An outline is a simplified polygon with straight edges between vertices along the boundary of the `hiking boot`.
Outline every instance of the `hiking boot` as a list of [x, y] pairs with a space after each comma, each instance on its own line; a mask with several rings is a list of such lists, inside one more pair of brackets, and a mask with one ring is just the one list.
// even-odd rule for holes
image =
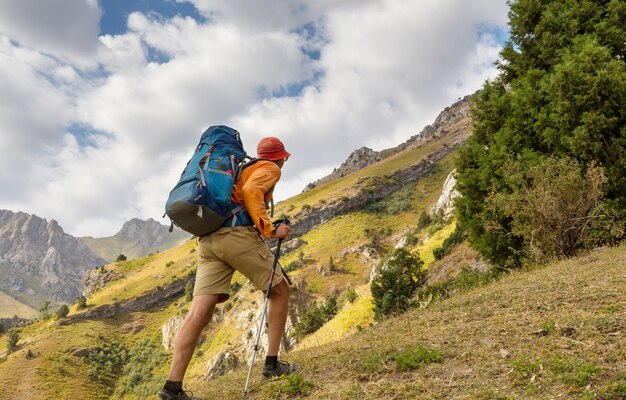
[[182, 392], [178, 394], [173, 393], [166, 389], [161, 389], [158, 393], [158, 400], [201, 400], [197, 397], [193, 397], [193, 394], [190, 392]]
[[291, 374], [300, 370], [300, 366], [296, 364], [291, 365], [287, 362], [282, 361], [278, 361], [278, 362], [274, 368], [266, 365], [263, 370], [262, 374], [265, 378], [269, 378], [282, 376]]

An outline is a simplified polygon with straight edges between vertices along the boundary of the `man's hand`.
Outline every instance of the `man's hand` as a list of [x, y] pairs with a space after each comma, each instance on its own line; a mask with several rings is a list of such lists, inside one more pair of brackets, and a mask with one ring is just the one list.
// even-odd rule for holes
[[289, 226], [284, 223], [282, 223], [273, 231], [272, 238], [286, 239], [290, 231], [290, 230]]

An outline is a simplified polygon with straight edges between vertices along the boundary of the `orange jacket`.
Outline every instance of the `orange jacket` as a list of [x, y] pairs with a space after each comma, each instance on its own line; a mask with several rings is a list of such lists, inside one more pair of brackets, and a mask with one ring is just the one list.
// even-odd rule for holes
[[244, 205], [254, 224], [261, 234], [266, 238], [271, 237], [273, 228], [270, 218], [267, 213], [267, 206], [272, 198], [272, 189], [281, 177], [281, 169], [274, 163], [270, 161], [261, 160], [244, 169], [241, 174], [240, 178], [236, 183], [232, 195], [232, 201]]

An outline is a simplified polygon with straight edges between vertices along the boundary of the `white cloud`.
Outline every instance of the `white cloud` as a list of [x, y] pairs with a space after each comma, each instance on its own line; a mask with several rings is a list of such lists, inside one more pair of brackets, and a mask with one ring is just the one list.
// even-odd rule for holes
[[[166, 198], [206, 126], [227, 123], [242, 132], [248, 153], [254, 153], [257, 140], [266, 135], [280, 136], [292, 154], [276, 191], [279, 199], [300, 192], [306, 184], [333, 170], [353, 150], [366, 144], [377, 149], [397, 145], [433, 121], [439, 111], [459, 97], [470, 93], [495, 72], [493, 65], [500, 45], [489, 35], [478, 31], [485, 26], [505, 26], [507, 8], [504, 0], [455, 0], [305, 1], [295, 8], [292, 1], [192, 0], [209, 21], [203, 24], [191, 18], [158, 19], [136, 12], [129, 16], [127, 33], [97, 36], [93, 31], [101, 12], [93, 1], [80, 2], [74, 11], [85, 17], [86, 24], [55, 17], [49, 27], [31, 27], [37, 16], [24, 15], [26, 8], [0, 6], [0, 60], [0, 127], [0, 167], [4, 171], [20, 170], [20, 175], [3, 172], [0, 178], [0, 205], [58, 220], [67, 231], [76, 235], [110, 235], [129, 217], [160, 218]], [[310, 59], [301, 49], [319, 50], [320, 59]], [[68, 1], [55, 0], [56, 8], [67, 11]], [[71, 123], [81, 128], [72, 135], [67, 131]], [[289, 97], [271, 94], [289, 92]], [[2, 22], [16, 16], [7, 26]], [[72, 31], [72, 40], [63, 40]]]
[[96, 53], [98, 44], [99, 24], [101, 13], [96, 0], [22, 0], [18, 1], [0, 1], [0, 33], [8, 36], [26, 46], [39, 49], [43, 52], [81, 64], [91, 64], [90, 60]]

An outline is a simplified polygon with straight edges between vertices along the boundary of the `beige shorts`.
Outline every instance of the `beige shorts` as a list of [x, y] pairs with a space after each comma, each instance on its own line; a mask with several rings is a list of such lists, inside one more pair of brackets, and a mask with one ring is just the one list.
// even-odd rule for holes
[[[199, 239], [198, 252], [198, 266], [196, 274], [194, 289], [194, 296], [209, 294], [215, 294], [220, 295], [218, 302], [224, 302], [229, 298], [230, 284], [233, 273], [238, 271], [248, 278], [258, 289], [266, 290], [270, 277], [274, 260], [274, 256], [254, 228], [246, 226], [239, 226], [235, 227], [224, 227], [213, 233]], [[281, 268], [277, 266], [272, 286], [278, 285], [283, 279]]]

